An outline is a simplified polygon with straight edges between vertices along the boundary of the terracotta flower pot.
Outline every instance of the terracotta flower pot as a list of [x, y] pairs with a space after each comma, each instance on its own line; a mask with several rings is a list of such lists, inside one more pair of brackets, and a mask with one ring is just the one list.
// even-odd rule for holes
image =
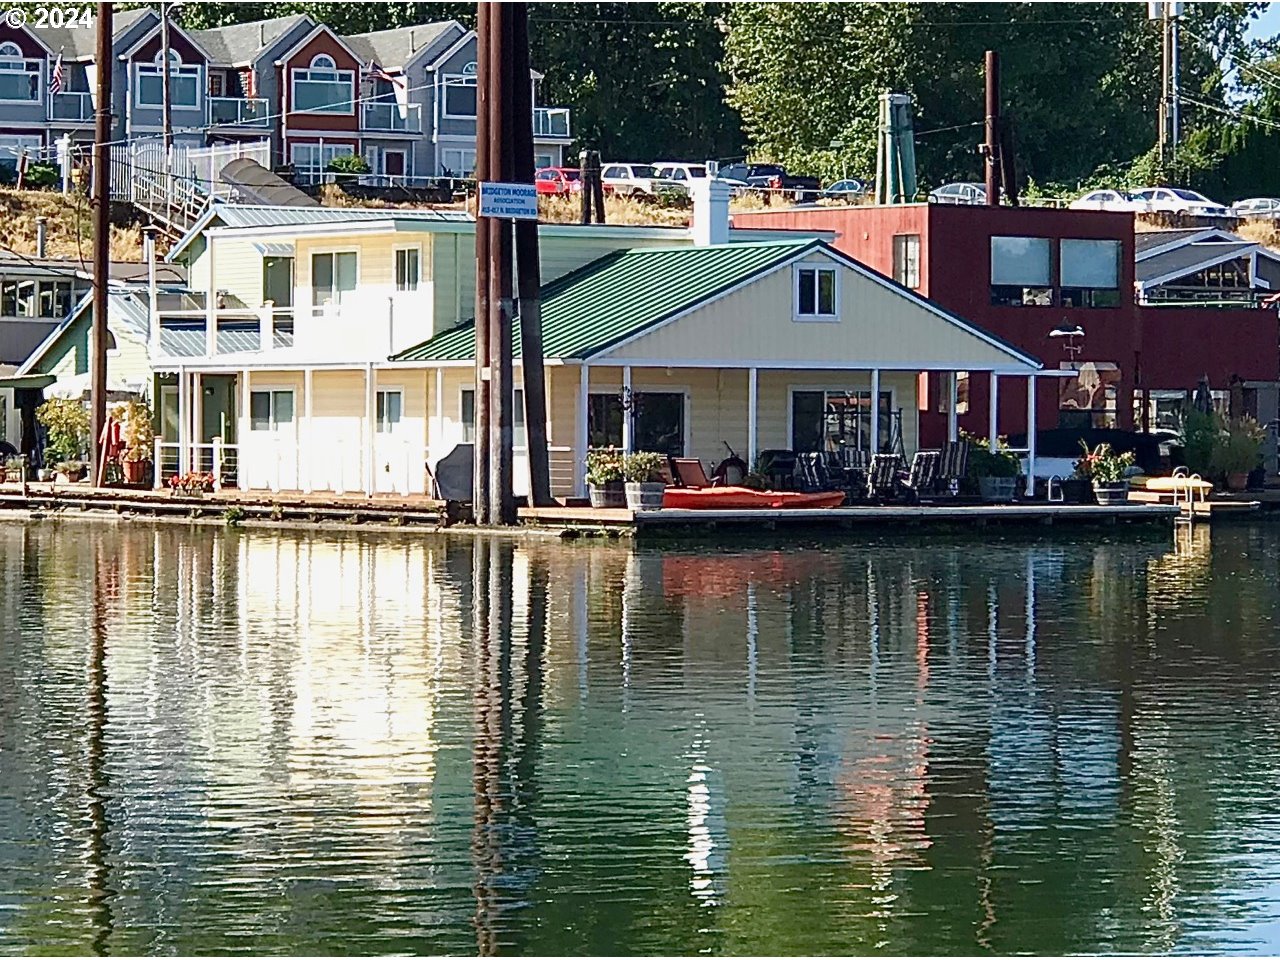
[[1246, 490], [1248, 486], [1248, 473], [1242, 472], [1238, 473], [1228, 473], [1226, 476], [1226, 485], [1229, 490], [1235, 492], [1242, 492]]
[[123, 462], [123, 471], [125, 482], [131, 484], [138, 484], [143, 482], [145, 475], [146, 462], [141, 460], [133, 461], [127, 460]]

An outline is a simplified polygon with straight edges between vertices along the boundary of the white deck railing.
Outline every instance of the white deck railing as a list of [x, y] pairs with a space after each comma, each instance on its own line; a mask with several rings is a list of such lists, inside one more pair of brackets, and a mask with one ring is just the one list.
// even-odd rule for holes
[[157, 436], [153, 454], [155, 489], [162, 489], [173, 476], [196, 472], [210, 473], [213, 477], [215, 491], [225, 486], [236, 486], [239, 478], [239, 447], [235, 444], [226, 444], [216, 437], [211, 443], [196, 443], [183, 445], [177, 442], [165, 442]]

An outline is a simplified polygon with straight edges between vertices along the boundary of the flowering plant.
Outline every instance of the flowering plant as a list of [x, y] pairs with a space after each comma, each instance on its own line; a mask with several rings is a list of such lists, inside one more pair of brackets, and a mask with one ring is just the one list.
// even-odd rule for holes
[[1135, 458], [1133, 452], [1115, 453], [1109, 443], [1102, 443], [1092, 450], [1085, 441], [1081, 439], [1081, 445], [1085, 454], [1075, 463], [1075, 473], [1077, 477], [1101, 484], [1119, 483], [1128, 477], [1130, 468], [1135, 464]]
[[605, 484], [622, 481], [624, 474], [622, 452], [611, 446], [607, 448], [589, 451], [585, 461], [587, 472], [586, 478], [588, 483], [595, 486], [604, 486]]
[[184, 474], [175, 474], [169, 478], [168, 484], [173, 494], [184, 493], [190, 495], [213, 491], [215, 484], [214, 474], [195, 471]]

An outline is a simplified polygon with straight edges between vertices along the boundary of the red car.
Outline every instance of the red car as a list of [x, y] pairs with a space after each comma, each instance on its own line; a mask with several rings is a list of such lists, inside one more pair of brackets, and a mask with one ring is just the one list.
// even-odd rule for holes
[[580, 171], [576, 168], [560, 167], [547, 167], [537, 171], [535, 178], [536, 194], [554, 196], [567, 196], [580, 192], [582, 187]]

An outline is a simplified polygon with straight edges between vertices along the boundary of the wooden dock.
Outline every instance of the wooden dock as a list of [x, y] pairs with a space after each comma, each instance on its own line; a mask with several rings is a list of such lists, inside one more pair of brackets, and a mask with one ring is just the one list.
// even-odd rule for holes
[[[856, 506], [816, 509], [749, 509], [663, 510], [650, 512], [570, 506], [519, 509], [519, 530], [538, 535], [582, 536], [596, 534], [619, 536], [713, 534], [718, 531], [783, 530], [839, 532], [859, 528], [927, 530], [981, 528], [993, 525], [1035, 527], [1132, 524], [1171, 525], [1180, 513], [1172, 504], [1134, 503], [1118, 506], [1029, 503], [1001, 505], [955, 504]], [[125, 488], [93, 488], [83, 484], [30, 484], [25, 489], [19, 484], [0, 484], [0, 516], [111, 516], [228, 523], [265, 527], [273, 524], [306, 527], [365, 526], [467, 533], [487, 530], [449, 517], [443, 502], [424, 497], [245, 492], [225, 490], [199, 497], [173, 496], [167, 491]]]
[[[1176, 505], [1181, 517], [1196, 522], [1218, 522], [1228, 520], [1248, 519], [1259, 513], [1263, 502], [1258, 499], [1247, 499], [1243, 495], [1214, 495], [1212, 499], [1188, 503], [1185, 499]], [[1135, 490], [1129, 493], [1130, 503], [1176, 506], [1170, 493]]]

